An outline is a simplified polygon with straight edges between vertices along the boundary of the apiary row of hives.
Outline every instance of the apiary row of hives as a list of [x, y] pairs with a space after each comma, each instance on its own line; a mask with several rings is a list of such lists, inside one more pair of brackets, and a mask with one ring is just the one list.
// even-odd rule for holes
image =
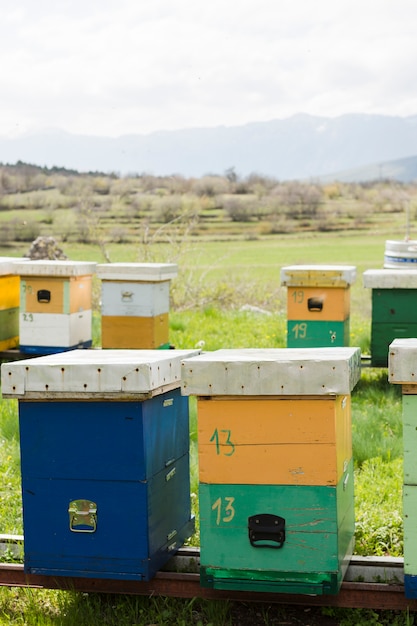
[[90, 348], [92, 344], [92, 282], [94, 273], [101, 279], [101, 340], [103, 348], [159, 349], [169, 347], [169, 293], [170, 281], [177, 275], [177, 266], [173, 264], [120, 263], [98, 264], [91, 262], [61, 261], [37, 261], [21, 260], [3, 257], [0, 261], [0, 351], [17, 348], [24, 354], [48, 354], [76, 348]]
[[[23, 354], [47, 354], [75, 348], [89, 348], [92, 344], [92, 280], [95, 273], [101, 279], [101, 348], [160, 349], [169, 347], [169, 316], [170, 282], [177, 274], [177, 266], [173, 264], [119, 263], [110, 264], [64, 261], [31, 261], [2, 257], [0, 261], [0, 352], [18, 347]], [[281, 285], [287, 288], [287, 347], [313, 348], [350, 346], [351, 288], [356, 279], [356, 268], [352, 266], [324, 265], [294, 265], [281, 268]], [[413, 314], [417, 304], [417, 269], [403, 268], [367, 270], [363, 275], [363, 283], [372, 293], [371, 348], [371, 366], [388, 367], [388, 347], [393, 339], [417, 336], [417, 323]]]

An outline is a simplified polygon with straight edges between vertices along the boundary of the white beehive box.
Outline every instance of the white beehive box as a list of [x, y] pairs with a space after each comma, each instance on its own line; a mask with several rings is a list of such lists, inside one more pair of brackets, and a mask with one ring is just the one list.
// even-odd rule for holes
[[363, 274], [363, 281], [364, 287], [374, 289], [417, 289], [417, 269], [376, 269], [374, 270], [366, 270]]
[[396, 384], [417, 384], [417, 338], [404, 338], [400, 339], [395, 339], [390, 345], [388, 355], [389, 382]]
[[151, 283], [145, 282], [135, 282], [129, 283], [122, 281], [107, 281], [102, 283], [102, 299], [101, 314], [106, 316], [152, 317], [169, 312], [169, 281]]
[[281, 268], [281, 284], [285, 286], [309, 286], [332, 287], [347, 287], [354, 283], [356, 279], [356, 266], [326, 265], [293, 265]]
[[182, 391], [184, 395], [212, 396], [210, 395], [262, 396], [275, 395], [282, 396], [295, 395], [330, 395], [349, 394], [360, 378], [361, 364], [360, 348], [339, 347], [341, 348], [322, 348], [310, 349], [299, 348], [277, 349], [225, 349], [203, 354], [190, 360], [184, 360], [182, 367]]
[[47, 346], [51, 348], [68, 347], [75, 347], [91, 340], [92, 317], [92, 310], [85, 310], [85, 311], [69, 314], [30, 313], [20, 312], [19, 326], [20, 344], [24, 346]]
[[74, 350], [5, 364], [1, 368], [2, 396], [29, 399], [95, 399], [118, 398], [123, 399], [142, 398], [180, 387], [181, 369], [181, 360], [198, 355], [199, 350], [178, 350], [172, 351], [150, 350]]
[[168, 281], [176, 277], [178, 273], [178, 268], [176, 264], [166, 263], [110, 263], [106, 264], [97, 264], [97, 274], [101, 280], [122, 281], [134, 281], [153, 282]]

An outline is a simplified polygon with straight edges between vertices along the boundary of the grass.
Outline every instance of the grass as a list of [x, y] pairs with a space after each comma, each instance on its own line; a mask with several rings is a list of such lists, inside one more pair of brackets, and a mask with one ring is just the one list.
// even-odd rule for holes
[[187, 349], [202, 345], [205, 351], [211, 351], [216, 349], [220, 346], [224, 348], [281, 348], [285, 346], [286, 338], [286, 324], [282, 316], [264, 314], [245, 311], [222, 311], [211, 306], [202, 311], [170, 314], [170, 342], [178, 349]]
[[17, 401], [13, 400], [1, 400], [0, 407], [0, 474], [2, 478], [0, 485], [0, 532], [10, 534], [22, 534], [23, 530], [21, 497], [20, 488], [20, 455], [18, 430]]
[[[169, 598], [80, 593], [76, 592], [48, 591], [29, 589], [10, 589], [1, 588], [0, 593], [0, 624], [24, 624], [28, 626], [101, 626], [106, 624], [115, 626], [124, 625], [151, 626], [157, 624], [161, 626], [208, 626], [211, 610], [208, 603], [196, 598], [180, 602], [175, 599]], [[218, 608], [218, 613], [224, 613], [225, 609]], [[213, 623], [226, 623], [217, 621]]]
[[355, 464], [360, 467], [367, 459], [380, 457], [383, 462], [388, 462], [402, 456], [402, 420], [401, 389], [397, 386], [388, 384], [387, 369], [364, 368], [360, 381], [353, 392], [352, 411], [352, 433]]
[[356, 541], [354, 553], [365, 556], [373, 555], [380, 556], [403, 556], [403, 537], [402, 504], [401, 498], [403, 479], [403, 471], [402, 458], [399, 457], [391, 461], [385, 461], [380, 457], [375, 457], [365, 460], [361, 468], [355, 471], [355, 517], [356, 521], [355, 534]]

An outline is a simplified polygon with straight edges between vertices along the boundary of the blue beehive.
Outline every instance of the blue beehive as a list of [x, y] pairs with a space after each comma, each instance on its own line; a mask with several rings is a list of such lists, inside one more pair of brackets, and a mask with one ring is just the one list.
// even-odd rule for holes
[[190, 508], [188, 399], [180, 395], [180, 358], [192, 356], [197, 351], [121, 350], [91, 351], [76, 350], [2, 365], [2, 390], [4, 396], [19, 399], [25, 563], [25, 572], [40, 574], [138, 580], [149, 580], [193, 532], [194, 524]]

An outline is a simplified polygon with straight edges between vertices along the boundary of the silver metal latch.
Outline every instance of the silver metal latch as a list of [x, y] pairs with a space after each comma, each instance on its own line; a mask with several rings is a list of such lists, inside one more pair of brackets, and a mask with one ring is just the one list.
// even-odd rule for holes
[[85, 533], [95, 533], [97, 526], [97, 504], [91, 501], [83, 499], [79, 499], [70, 502], [68, 510], [69, 516], [69, 527], [72, 532]]

